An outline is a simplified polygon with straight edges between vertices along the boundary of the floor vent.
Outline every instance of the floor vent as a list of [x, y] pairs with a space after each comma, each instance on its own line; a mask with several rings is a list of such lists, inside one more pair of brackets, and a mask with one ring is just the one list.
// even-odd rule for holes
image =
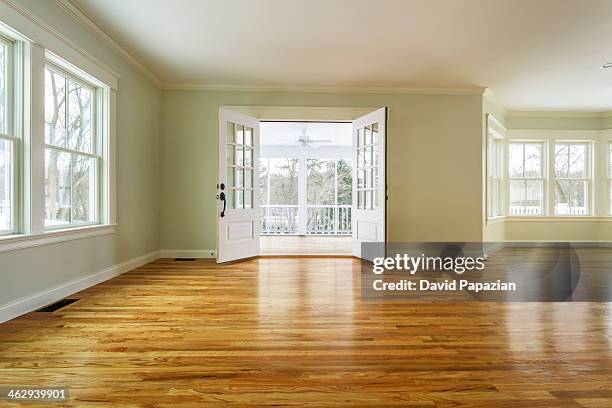
[[174, 261], [183, 262], [191, 261], [195, 261], [197, 259], [195, 258], [175, 258]]
[[46, 306], [42, 308], [37, 310], [36, 312], [45, 312], [47, 313], [54, 312], [79, 300], [80, 299], [62, 299], [62, 300]]

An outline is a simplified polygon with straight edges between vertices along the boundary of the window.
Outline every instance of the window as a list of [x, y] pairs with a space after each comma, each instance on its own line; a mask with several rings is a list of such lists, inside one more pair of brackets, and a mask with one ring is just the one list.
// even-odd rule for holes
[[16, 135], [12, 113], [13, 100], [16, 90], [14, 84], [12, 61], [14, 43], [10, 40], [0, 36], [0, 235], [8, 235], [16, 232], [18, 228], [17, 218], [18, 214], [17, 195], [17, 154], [20, 140]]
[[261, 158], [260, 163], [260, 177], [261, 229], [262, 233], [275, 234], [296, 234], [298, 230], [298, 214], [298, 170], [299, 160], [295, 158]]
[[490, 114], [487, 114], [487, 132], [488, 136], [487, 155], [487, 217], [490, 218], [502, 216], [504, 213], [503, 205], [504, 189], [504, 162], [503, 158], [504, 152], [504, 139], [506, 128]]
[[509, 211], [510, 215], [542, 215], [544, 211], [543, 189], [544, 185], [542, 158], [543, 158], [543, 144], [538, 142], [511, 142], [509, 145], [508, 166], [509, 170]]
[[555, 215], [589, 215], [589, 194], [591, 181], [590, 178], [590, 162], [589, 158], [590, 152], [590, 146], [588, 142], [555, 142], [554, 159], [554, 173]]
[[96, 88], [76, 76], [72, 75], [53, 65], [48, 64], [45, 69], [45, 228], [49, 229], [100, 223], [100, 206], [98, 201], [101, 195], [99, 177], [101, 158], [101, 141], [96, 126]]
[[307, 234], [351, 234], [352, 182], [352, 170], [351, 161], [344, 159], [307, 159]]

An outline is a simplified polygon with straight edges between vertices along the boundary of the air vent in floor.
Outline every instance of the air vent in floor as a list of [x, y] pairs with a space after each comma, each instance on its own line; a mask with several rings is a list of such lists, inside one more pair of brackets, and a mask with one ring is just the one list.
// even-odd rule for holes
[[194, 261], [197, 259], [195, 258], [175, 258], [174, 261], [185, 262], [190, 261]]
[[36, 312], [45, 312], [47, 313], [54, 312], [79, 300], [80, 299], [62, 299], [62, 300], [46, 306], [42, 308], [37, 310]]

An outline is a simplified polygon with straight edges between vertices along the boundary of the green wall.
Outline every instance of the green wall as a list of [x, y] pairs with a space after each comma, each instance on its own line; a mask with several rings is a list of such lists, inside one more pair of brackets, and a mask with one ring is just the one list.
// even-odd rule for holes
[[115, 234], [7, 252], [0, 253], [2, 280], [0, 287], [0, 306], [13, 301], [91, 274], [159, 249], [159, 122], [161, 103], [161, 91], [131, 66], [94, 33], [65, 13], [51, 1], [31, 0], [19, 0], [20, 4], [82, 48], [103, 62], [120, 75], [117, 96], [116, 140], [117, 202], [117, 221], [119, 225]]
[[392, 241], [410, 241], [481, 240], [483, 232], [482, 223], [482, 95], [365, 94], [305, 92], [195, 91], [166, 90], [163, 94], [162, 111], [161, 168], [161, 248], [169, 250], [214, 250], [216, 246], [216, 234], [217, 114], [219, 105], [232, 105], [358, 107], [375, 107], [388, 106], [390, 110], [388, 137], [388, 238]]

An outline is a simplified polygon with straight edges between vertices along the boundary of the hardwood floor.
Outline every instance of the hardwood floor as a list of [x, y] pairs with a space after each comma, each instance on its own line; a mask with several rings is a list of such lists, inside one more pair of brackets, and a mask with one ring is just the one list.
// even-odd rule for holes
[[295, 255], [344, 256], [351, 256], [352, 252], [351, 236], [314, 236], [310, 235], [304, 236], [287, 235], [283, 236], [260, 236], [260, 253], [263, 255]]
[[0, 325], [0, 385], [71, 387], [69, 407], [201, 407], [235, 405], [282, 406], [315, 406], [514, 407], [612, 407], [612, 314], [608, 303], [378, 302], [360, 300], [358, 262], [352, 259], [260, 258], [221, 267], [206, 261], [184, 262], [159, 260], [75, 295], [81, 300], [55, 313], [32, 313]]

